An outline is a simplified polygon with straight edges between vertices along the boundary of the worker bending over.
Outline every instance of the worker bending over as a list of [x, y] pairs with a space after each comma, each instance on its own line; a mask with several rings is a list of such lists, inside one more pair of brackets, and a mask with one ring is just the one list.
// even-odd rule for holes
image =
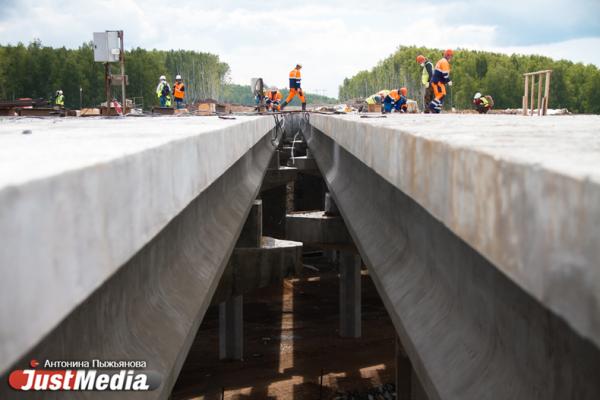
[[273, 112], [282, 110], [281, 109], [280, 103], [283, 97], [281, 93], [277, 87], [272, 87], [267, 93], [265, 97], [266, 107], [267, 111], [272, 110]]
[[430, 110], [435, 113], [440, 113], [442, 109], [444, 99], [446, 95], [446, 89], [445, 85], [452, 86], [452, 82], [450, 76], [450, 66], [449, 62], [451, 61], [453, 54], [453, 50], [449, 49], [443, 53], [443, 58], [439, 60], [436, 64], [432, 79], [431, 80], [431, 84], [433, 91], [434, 99], [429, 104]]
[[170, 98], [171, 90], [170, 86], [166, 80], [166, 77], [162, 74], [159, 79], [159, 83], [156, 89], [156, 93], [158, 97], [161, 107], [171, 107], [171, 102]]
[[61, 90], [57, 90], [56, 93], [54, 101], [55, 108], [56, 107], [61, 109], [64, 108], [64, 98], [63, 91]]
[[297, 94], [302, 104], [302, 111], [306, 110], [306, 101], [305, 97], [301, 88], [301, 73], [302, 65], [298, 63], [295, 68], [290, 72], [289, 77], [289, 87], [290, 91], [288, 96], [281, 106], [282, 111], [293, 99]]
[[422, 55], [418, 55], [416, 58], [417, 63], [421, 65], [422, 69], [422, 75], [421, 79], [422, 83], [425, 88], [424, 101], [424, 113], [430, 113], [429, 105], [434, 97], [433, 88], [431, 84], [431, 80], [433, 76], [433, 65], [427, 58]]
[[494, 103], [492, 97], [488, 95], [484, 96], [480, 95], [482, 94], [478, 92], [474, 95], [473, 101], [472, 102], [475, 108], [480, 114], [484, 114], [488, 112], [491, 108], [493, 108]]
[[173, 92], [174, 100], [175, 98], [176, 108], [178, 109], [182, 108], [185, 95], [185, 85], [183, 84], [181, 75], [176, 75], [175, 79], [176, 81], [174, 85]]
[[382, 113], [391, 113], [393, 108], [397, 112], [407, 112], [407, 100], [406, 98], [407, 94], [407, 90], [404, 86], [403, 88], [391, 90], [386, 96], [383, 101], [383, 108]]

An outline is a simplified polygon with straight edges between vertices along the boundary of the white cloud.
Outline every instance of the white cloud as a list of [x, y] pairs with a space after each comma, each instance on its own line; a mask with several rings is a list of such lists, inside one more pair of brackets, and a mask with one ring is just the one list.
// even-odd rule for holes
[[[500, 36], [508, 27], [487, 21], [472, 23], [479, 20], [456, 15], [457, 10], [479, 10], [467, 1], [447, 2], [440, 6], [434, 3], [412, 1], [388, 2], [348, 0], [320, 1], [308, 0], [301, 4], [270, 0], [250, 3], [233, 0], [194, 2], [181, 0], [176, 3], [166, 3], [153, 0], [138, 2], [131, 0], [92, 0], [84, 3], [72, 1], [26, 0], [11, 5], [6, 3], [0, 16], [0, 36], [4, 43], [28, 42], [38, 36], [47, 45], [75, 47], [92, 38], [92, 32], [110, 29], [124, 29], [127, 48], [189, 49], [215, 53], [230, 65], [232, 81], [247, 84], [251, 77], [261, 76], [270, 84], [286, 87], [288, 71], [298, 62], [304, 63], [303, 79], [306, 90], [325, 90], [328, 95], [336, 96], [338, 87], [344, 78], [371, 67], [394, 51], [398, 45], [422, 45], [441, 48], [456, 47], [482, 49], [506, 52], [539, 53], [550, 56], [600, 64], [600, 59], [591, 49], [598, 48], [598, 38], [578, 39], [542, 45], [505, 47]], [[504, 18], [510, 10], [504, 9]]]

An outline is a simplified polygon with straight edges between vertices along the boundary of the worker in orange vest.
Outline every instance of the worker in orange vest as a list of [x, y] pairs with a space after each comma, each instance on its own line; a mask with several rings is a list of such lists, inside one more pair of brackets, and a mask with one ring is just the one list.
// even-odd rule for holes
[[306, 101], [305, 97], [301, 88], [301, 75], [300, 71], [302, 67], [302, 64], [297, 64], [295, 68], [290, 72], [289, 77], [289, 87], [290, 91], [288, 96], [281, 106], [282, 111], [288, 103], [292, 101], [297, 94], [302, 104], [302, 111], [306, 110]]
[[407, 94], [407, 90], [404, 86], [403, 88], [391, 90], [386, 96], [383, 101], [383, 106], [382, 113], [388, 113], [392, 112], [392, 108], [396, 110], [396, 112], [407, 112], [407, 100], [406, 98]]
[[453, 51], [449, 49], [443, 53], [443, 58], [437, 62], [435, 68], [431, 81], [431, 85], [433, 90], [434, 98], [429, 104], [430, 110], [434, 113], [440, 113], [443, 105], [443, 101], [446, 94], [446, 89], [445, 85], [452, 86], [452, 82], [450, 76], [450, 62], [453, 56]]
[[266, 103], [266, 109], [269, 110], [271, 109], [273, 112], [281, 110], [280, 103], [283, 97], [281, 93], [278, 89], [277, 87], [272, 87], [267, 93], [265, 97]]
[[175, 100], [176, 104], [176, 108], [178, 109], [182, 108], [182, 104], [185, 96], [185, 85], [183, 84], [181, 75], [176, 75], [175, 81], [176, 79], [176, 81], [173, 88], [173, 93]]

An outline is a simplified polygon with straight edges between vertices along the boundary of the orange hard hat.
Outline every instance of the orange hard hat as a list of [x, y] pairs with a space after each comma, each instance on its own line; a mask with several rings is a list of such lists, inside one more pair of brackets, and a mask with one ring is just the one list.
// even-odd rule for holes
[[416, 58], [417, 63], [421, 64], [425, 62], [426, 58], [422, 55], [418, 55]]
[[400, 88], [399, 92], [400, 90], [400, 92], [403, 96], [407, 96], [407, 88], [405, 87], [401, 87], [403, 88]]
[[445, 50], [443, 55], [445, 58], [452, 57], [453, 55], [453, 51], [452, 49], [449, 49]]

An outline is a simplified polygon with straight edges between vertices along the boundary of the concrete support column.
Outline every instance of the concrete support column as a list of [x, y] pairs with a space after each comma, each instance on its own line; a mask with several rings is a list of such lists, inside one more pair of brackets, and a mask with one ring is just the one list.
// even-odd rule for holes
[[219, 304], [219, 358], [222, 360], [243, 360], [243, 295], [238, 296], [234, 296]]
[[340, 337], [346, 337], [357, 338], [361, 336], [361, 259], [359, 255], [353, 253], [341, 252], [340, 257]]
[[399, 338], [396, 338], [395, 352], [396, 356], [396, 400], [428, 400], [428, 397], [417, 376], [410, 360], [404, 351], [400, 342]]

